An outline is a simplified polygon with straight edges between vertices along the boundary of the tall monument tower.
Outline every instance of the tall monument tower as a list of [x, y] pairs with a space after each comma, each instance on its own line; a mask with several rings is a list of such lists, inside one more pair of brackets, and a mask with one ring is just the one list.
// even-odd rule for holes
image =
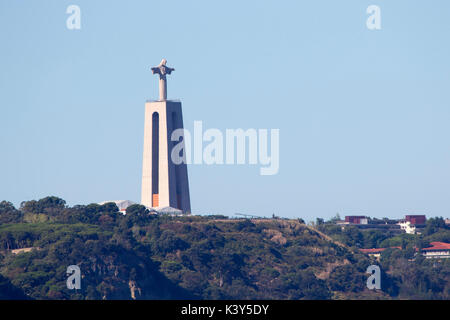
[[183, 129], [183, 123], [181, 102], [175, 101], [167, 100], [167, 81], [166, 76], [171, 74], [174, 69], [166, 66], [167, 61], [163, 59], [160, 64], [156, 67], [151, 68], [152, 72], [159, 75], [159, 101], [147, 101], [145, 104], [145, 118], [143, 163], [142, 184], [141, 203], [147, 207], [158, 208], [170, 207], [181, 210], [184, 213], [191, 213], [187, 167], [186, 163], [176, 164], [172, 161], [171, 153], [173, 148], [176, 144], [185, 142], [171, 141], [172, 132], [177, 129]]

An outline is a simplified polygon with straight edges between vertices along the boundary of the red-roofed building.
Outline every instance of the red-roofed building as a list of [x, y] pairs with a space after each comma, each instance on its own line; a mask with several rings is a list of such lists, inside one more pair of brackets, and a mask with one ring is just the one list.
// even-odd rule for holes
[[426, 222], [426, 216], [424, 215], [406, 215], [405, 218], [406, 221], [413, 225], [424, 225]]
[[431, 247], [425, 248], [422, 249], [422, 253], [424, 257], [428, 259], [435, 258], [450, 258], [450, 245], [449, 243], [439, 242], [431, 242]]
[[[361, 252], [366, 254], [370, 256], [372, 256], [378, 259], [379, 257], [380, 259], [381, 253], [387, 248], [373, 248], [371, 249], [360, 249]], [[390, 247], [394, 249], [400, 249], [401, 251], [401, 247]]]
[[345, 218], [345, 222], [351, 224], [368, 224], [368, 220], [366, 216], [346, 216]]
[[[431, 247], [425, 248], [422, 249], [422, 254], [425, 258], [429, 259], [434, 258], [450, 258], [450, 243], [438, 242], [430, 242]], [[372, 249], [360, 249], [361, 252], [373, 257], [380, 258], [381, 254], [387, 248], [374, 248]], [[400, 247], [390, 247], [397, 249], [403, 249]], [[415, 251], [418, 251], [417, 247]]]

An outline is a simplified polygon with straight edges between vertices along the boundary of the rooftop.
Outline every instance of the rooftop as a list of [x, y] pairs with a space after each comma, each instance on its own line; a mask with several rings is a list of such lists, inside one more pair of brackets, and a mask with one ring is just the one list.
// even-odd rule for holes
[[[432, 242], [430, 243], [431, 247], [423, 248], [422, 251], [443, 251], [450, 250], [450, 243], [440, 242]], [[388, 248], [373, 248], [371, 249], [360, 249], [360, 251], [367, 254], [371, 254], [380, 253]], [[399, 249], [401, 250], [402, 248], [398, 246], [394, 246], [396, 247], [390, 247], [393, 248]]]

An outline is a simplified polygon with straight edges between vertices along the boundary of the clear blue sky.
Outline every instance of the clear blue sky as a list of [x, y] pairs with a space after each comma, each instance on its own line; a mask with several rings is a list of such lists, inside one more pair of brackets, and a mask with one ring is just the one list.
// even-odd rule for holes
[[[307, 220], [350, 214], [397, 217], [410, 213], [422, 213], [432, 216], [450, 216], [450, 32], [450, 1], [315, 0], [311, 1], [94, 1], [81, 0], [63, 1], [1, 0], [0, 5], [0, 198], [14, 203], [54, 195], [64, 198], [71, 205], [114, 199], [140, 200], [144, 100], [158, 98], [157, 79], [148, 69], [165, 57], [176, 70], [169, 80], [168, 96], [183, 100], [185, 128], [192, 129], [194, 120], [202, 120], [206, 128], [280, 128], [280, 174], [260, 177], [259, 166], [189, 166], [192, 212], [232, 214], [236, 212], [303, 218]], [[366, 9], [371, 3], [381, 6], [382, 30], [372, 32], [366, 28]], [[66, 9], [71, 3], [81, 7], [81, 30], [68, 31]]]

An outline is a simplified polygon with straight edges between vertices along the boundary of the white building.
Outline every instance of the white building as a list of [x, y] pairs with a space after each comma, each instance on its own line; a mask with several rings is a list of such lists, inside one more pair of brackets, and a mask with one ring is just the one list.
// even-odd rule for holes
[[400, 221], [398, 224], [402, 230], [403, 230], [408, 234], [414, 234], [416, 233], [416, 229], [415, 225], [412, 225], [410, 221]]
[[421, 250], [424, 257], [428, 259], [437, 258], [450, 258], [450, 245], [449, 243], [439, 242], [431, 242], [431, 247], [427, 248], [424, 248]]

